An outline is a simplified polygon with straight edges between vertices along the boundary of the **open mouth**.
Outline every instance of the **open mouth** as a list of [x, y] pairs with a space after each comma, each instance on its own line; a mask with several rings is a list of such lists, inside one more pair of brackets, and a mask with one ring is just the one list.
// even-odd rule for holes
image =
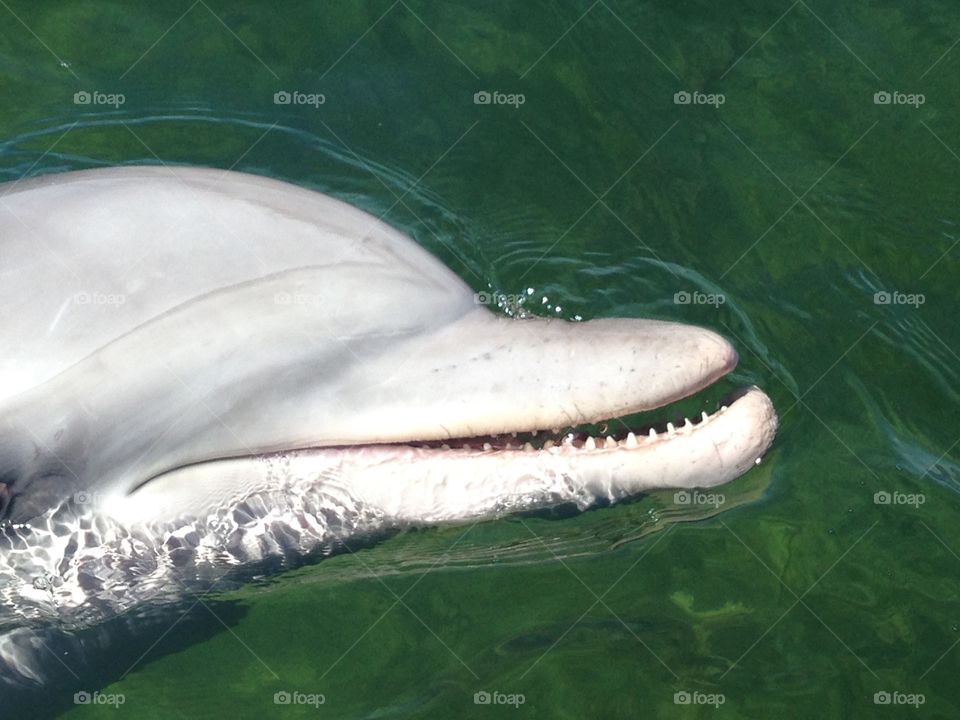
[[[460, 450], [494, 452], [501, 451], [524, 452], [549, 451], [559, 452], [572, 451], [596, 451], [622, 449], [633, 449], [690, 435], [725, 413], [729, 407], [750, 391], [747, 387], [727, 395], [717, 403], [715, 411], [703, 411], [691, 417], [676, 415], [675, 420], [663, 419], [645, 422], [632, 418], [613, 418], [605, 422], [566, 428], [536, 429], [524, 432], [514, 432], [502, 434], [453, 438], [442, 441], [416, 441], [403, 444], [426, 449], [445, 451]], [[669, 406], [663, 406], [660, 415], [669, 415]]]
[[[206, 513], [210, 507], [226, 507], [252, 493], [267, 492], [268, 502], [287, 502], [299, 493], [344, 492], [396, 522], [429, 522], [488, 516], [571, 501], [581, 508], [657, 489], [707, 488], [731, 481], [751, 469], [771, 446], [778, 426], [772, 402], [758, 387], [742, 388], [715, 401], [718, 381], [734, 369], [738, 357], [729, 344], [709, 331], [649, 321], [598, 323], [592, 326], [540, 325], [539, 333], [551, 341], [523, 366], [537, 369], [535, 377], [519, 371], [508, 342], [485, 348], [471, 366], [456, 343], [442, 336], [420, 354], [445, 369], [443, 352], [454, 358], [449, 386], [426, 365], [426, 381], [392, 380], [390, 364], [373, 368], [390, 381], [382, 383], [372, 413], [353, 413], [358, 425], [331, 442], [266, 453], [219, 459], [169, 470], [136, 487], [108, 512], [127, 522], [162, 522], [187, 512]], [[493, 327], [501, 334], [520, 333], [519, 323]], [[488, 368], [512, 367], [514, 371], [492, 379]], [[584, 366], [591, 368], [590, 379], [583, 379]], [[531, 342], [527, 330], [516, 339]]]
[[729, 482], [753, 468], [772, 444], [778, 422], [771, 400], [757, 387], [746, 387], [724, 397], [711, 412], [669, 420], [679, 408], [702, 405], [703, 397], [690, 396], [643, 411], [654, 416], [653, 421], [636, 422], [629, 414], [607, 423], [470, 436], [331, 446], [291, 453], [292, 466], [307, 468], [323, 463], [335, 465], [339, 477], [350, 477], [357, 495], [390, 517], [405, 521], [426, 518], [431, 521], [495, 514], [571, 502], [583, 510], [599, 501], [614, 501], [650, 490], [708, 488]]
[[[390, 517], [412, 519], [462, 518], [465, 506], [473, 514], [546, 503], [573, 495], [584, 508], [599, 497], [612, 500], [652, 489], [712, 487], [743, 475], [770, 448], [778, 425], [772, 401], [757, 387], [742, 388], [716, 402], [717, 382], [737, 366], [737, 353], [725, 339], [705, 329], [657, 321], [598, 320], [580, 325], [542, 321], [501, 321], [481, 314], [417, 340], [415, 353], [401, 346], [393, 353], [371, 356], [349, 367], [341, 383], [352, 391], [336, 418], [338, 432], [324, 442], [295, 444], [262, 453], [240, 454], [167, 469], [127, 492], [139, 513], [158, 518], [172, 496], [179, 498], [174, 514], [189, 506], [204, 508], [250, 492], [275, 489], [287, 482], [323, 483], [330, 477]], [[129, 506], [122, 507], [125, 518], [135, 514]]]
[[[485, 389], [481, 381], [468, 386], [458, 378], [456, 394], [438, 392], [431, 416], [418, 416], [406, 407], [395, 408], [396, 429], [406, 428], [410, 435], [387, 433], [376, 439], [332, 443], [325, 449], [374, 462], [411, 461], [461, 468], [464, 476], [482, 472], [478, 463], [508, 473], [554, 471], [573, 478], [593, 477], [631, 487], [686, 487], [715, 485], [744, 473], [770, 448], [778, 422], [771, 400], [757, 387], [740, 388], [716, 401], [717, 383], [737, 366], [736, 350], [723, 337], [705, 329], [656, 321], [599, 321], [579, 325], [537, 323], [536, 333], [525, 330], [523, 322], [509, 321], [492, 328], [479, 323], [476, 336], [516, 334], [517, 346], [527, 348], [531, 358], [516, 358], [505, 341], [493, 346], [480, 344], [495, 366], [536, 368], [537, 375], [528, 380], [521, 374], [495, 378], [496, 390]], [[442, 337], [430, 349], [430, 355], [442, 357], [458, 344]], [[479, 381], [489, 374], [466, 373], [460, 377]], [[591, 368], [590, 378], [583, 378], [583, 366]], [[464, 365], [458, 355], [451, 365]]]

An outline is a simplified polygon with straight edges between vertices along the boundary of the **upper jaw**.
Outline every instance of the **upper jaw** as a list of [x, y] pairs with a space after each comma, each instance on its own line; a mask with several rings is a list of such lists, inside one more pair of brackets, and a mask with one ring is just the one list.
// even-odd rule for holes
[[355, 364], [346, 385], [364, 390], [351, 396], [351, 408], [341, 416], [337, 433], [321, 445], [354, 445], [443, 440], [575, 427], [661, 407], [704, 389], [736, 367], [737, 354], [728, 341], [708, 329], [676, 323], [635, 319], [604, 319], [578, 323], [538, 319], [511, 320], [479, 309], [434, 332], [414, 338]]

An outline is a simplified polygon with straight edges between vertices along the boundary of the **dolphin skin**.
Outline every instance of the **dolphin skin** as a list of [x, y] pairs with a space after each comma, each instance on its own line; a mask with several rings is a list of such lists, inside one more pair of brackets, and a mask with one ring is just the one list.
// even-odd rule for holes
[[[387, 527], [461, 521], [573, 502], [581, 509], [659, 488], [704, 488], [730, 481], [750, 469], [772, 444], [778, 421], [769, 398], [756, 387], [739, 390], [721, 409], [682, 424], [629, 429], [595, 438], [576, 428], [663, 407], [712, 385], [736, 366], [737, 353], [725, 339], [706, 328], [644, 319], [602, 319], [583, 322], [498, 316], [478, 303], [472, 289], [416, 243], [372, 216], [332, 197], [271, 179], [233, 172], [187, 167], [122, 167], [56, 174], [0, 185], [0, 491], [3, 525], [0, 537], [0, 604], [24, 617], [83, 624], [98, 616], [122, 612], [167, 584], [170, 572], [199, 578], [206, 570], [299, 553]], [[15, 652], [0, 642], [0, 658], [15, 663]]]

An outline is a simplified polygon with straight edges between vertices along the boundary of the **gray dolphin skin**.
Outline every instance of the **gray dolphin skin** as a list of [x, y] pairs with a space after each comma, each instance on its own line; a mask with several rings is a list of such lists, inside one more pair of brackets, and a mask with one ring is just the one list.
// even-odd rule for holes
[[[709, 329], [637, 318], [579, 322], [499, 316], [477, 302], [473, 290], [415, 242], [361, 210], [317, 192], [253, 175], [187, 167], [123, 167], [49, 175], [0, 186], [0, 497], [0, 606], [23, 620], [79, 627], [130, 609], [170, 587], [170, 578], [196, 578], [273, 557], [302, 556], [353, 537], [409, 525], [464, 521], [571, 503], [582, 509], [655, 489], [709, 487], [735, 479], [756, 464], [773, 441], [778, 421], [769, 398], [757, 388], [744, 388], [717, 412], [687, 422], [594, 438], [575, 428], [662, 407], [708, 387], [735, 367], [738, 358], [730, 343]], [[43, 682], [36, 649], [10, 632], [0, 640], [0, 658], [24, 681]]]

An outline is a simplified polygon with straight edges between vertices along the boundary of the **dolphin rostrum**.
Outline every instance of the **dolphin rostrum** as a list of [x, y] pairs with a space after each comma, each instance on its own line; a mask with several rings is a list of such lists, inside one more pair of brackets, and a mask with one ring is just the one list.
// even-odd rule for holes
[[641, 319], [604, 319], [581, 322], [499, 316], [477, 303], [472, 289], [409, 238], [361, 210], [317, 192], [253, 175], [185, 167], [121, 167], [50, 175], [0, 186], [0, 493], [4, 522], [0, 543], [1, 602], [28, 617], [86, 618], [92, 597], [111, 613], [125, 610], [139, 595], [129, 589], [133, 572], [144, 587], [161, 588], [170, 572], [239, 564], [311, 549], [378, 528], [480, 518], [571, 502], [581, 508], [654, 489], [710, 487], [746, 473], [770, 446], [778, 423], [770, 399], [756, 387], [740, 390], [723, 409], [692, 421], [590, 438], [574, 428], [668, 405], [714, 383], [734, 368], [738, 357], [728, 341], [703, 327]]

